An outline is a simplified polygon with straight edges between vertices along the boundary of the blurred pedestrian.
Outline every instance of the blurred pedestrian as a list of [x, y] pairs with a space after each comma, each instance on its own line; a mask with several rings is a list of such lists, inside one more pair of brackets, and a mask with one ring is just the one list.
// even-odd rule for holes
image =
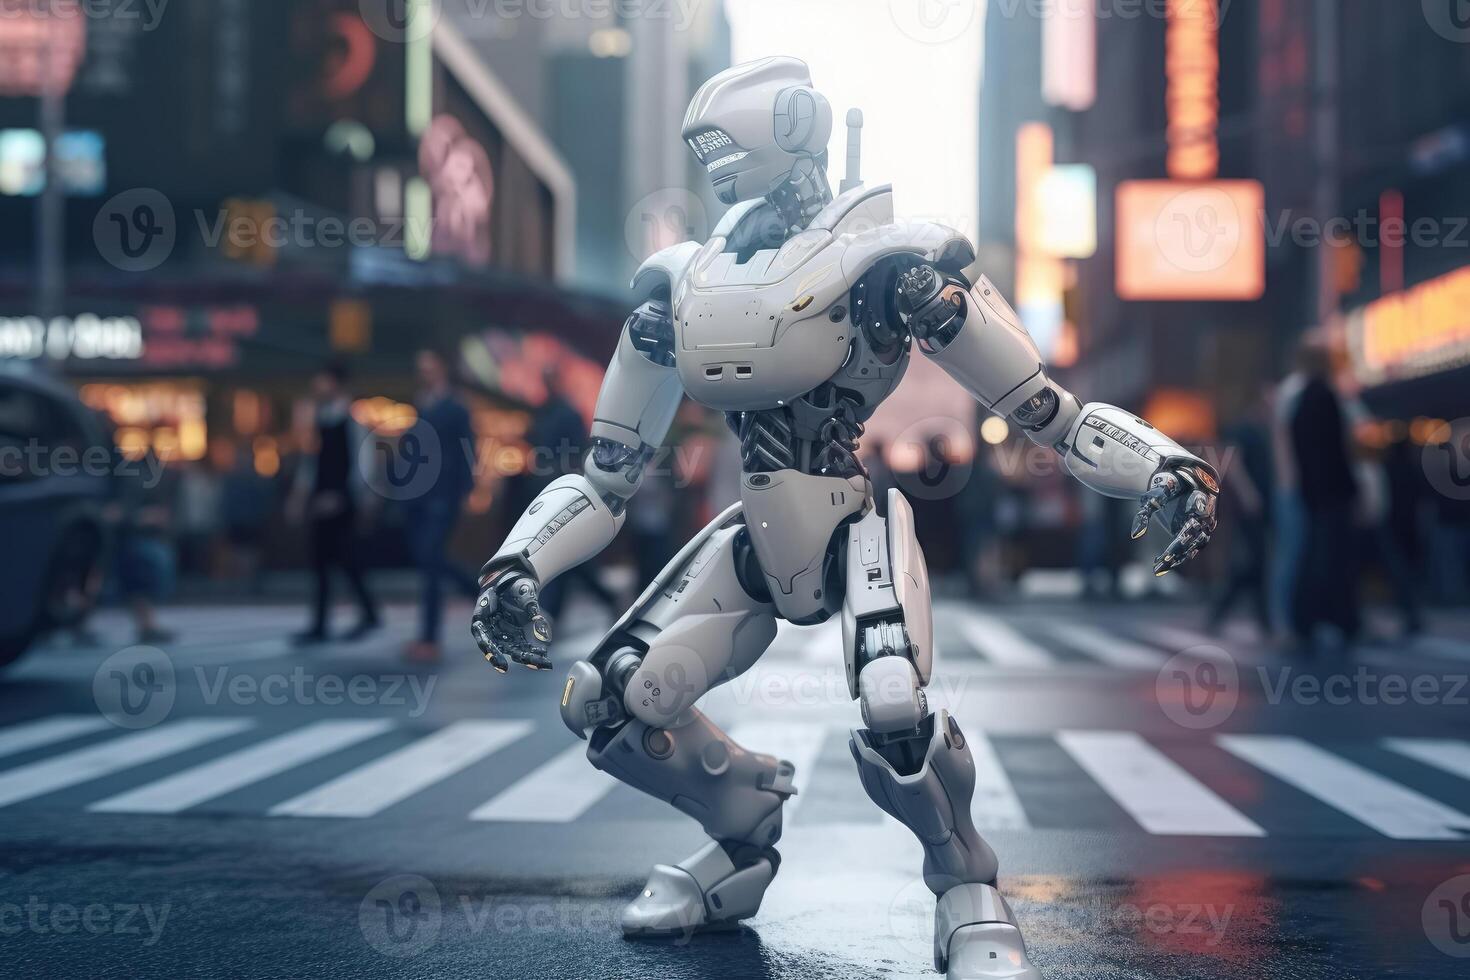
[[244, 579], [253, 595], [262, 592], [263, 542], [273, 505], [273, 496], [271, 482], [257, 472], [251, 448], [244, 445], [229, 446], [231, 459], [222, 481], [221, 492], [221, 518], [228, 547], [230, 574]]
[[1354, 510], [1358, 495], [1343, 404], [1333, 381], [1333, 359], [1327, 345], [1309, 338], [1299, 348], [1294, 372], [1284, 380], [1278, 393], [1274, 432], [1276, 465], [1281, 487], [1279, 548], [1281, 557], [1279, 571], [1287, 622], [1300, 652], [1309, 654], [1314, 650], [1321, 626], [1335, 627], [1344, 646], [1352, 646], [1360, 627], [1354, 547]]
[[638, 492], [628, 503], [627, 525], [632, 539], [639, 590], [653, 581], [675, 554], [674, 518], [676, 513], [675, 478], [665, 467], [655, 467], [645, 478]]
[[[1441, 491], [1429, 495], [1427, 511], [1429, 527], [1427, 539], [1436, 600], [1448, 606], [1470, 602], [1470, 498]], [[1422, 456], [1416, 453], [1416, 467], [1422, 478], [1425, 457], [1443, 452], [1448, 459], [1448, 476], [1455, 488], [1470, 487], [1470, 472], [1463, 471], [1460, 460], [1470, 459], [1470, 421], [1461, 419], [1451, 424], [1448, 432], [1439, 433], [1443, 440], [1424, 447]]]
[[961, 562], [971, 599], [983, 599], [998, 585], [999, 559], [999, 540], [996, 516], [998, 500], [1002, 490], [1002, 481], [996, 467], [997, 452], [989, 451], [992, 447], [982, 445], [974, 460], [971, 472], [957, 492], [956, 511], [961, 538]]
[[[589, 433], [582, 416], [567, 397], [561, 372], [551, 364], [542, 373], [547, 398], [535, 413], [525, 438], [531, 449], [530, 461], [525, 471], [507, 481], [507, 512], [513, 515], [522, 513], [545, 487], [564, 473], [581, 471]], [[560, 617], [570, 585], [578, 584], [609, 610], [617, 611], [621, 608], [616, 596], [597, 579], [595, 561], [588, 561], [575, 566], [542, 587], [539, 597], [543, 610], [554, 620]]]
[[470, 413], [454, 394], [446, 360], [435, 351], [423, 350], [416, 355], [418, 425], [427, 427], [433, 436], [419, 439], [425, 451], [439, 454], [436, 480], [421, 494], [407, 501], [405, 529], [408, 547], [420, 575], [420, 609], [418, 638], [405, 649], [410, 659], [432, 662], [440, 658], [439, 640], [442, 616], [442, 584], [445, 577], [462, 593], [473, 600], [479, 590], [475, 575], [454, 563], [448, 553], [450, 540], [474, 485], [475, 438]]
[[1222, 483], [1221, 506], [1223, 513], [1222, 521], [1230, 528], [1227, 573], [1224, 585], [1210, 606], [1207, 622], [1208, 632], [1218, 633], [1235, 606], [1242, 599], [1247, 600], [1260, 637], [1265, 641], [1273, 635], [1269, 586], [1269, 544], [1271, 524], [1273, 483], [1270, 441], [1265, 427], [1257, 419], [1247, 418], [1225, 428], [1222, 458], [1232, 462], [1227, 478]]
[[1357, 543], [1365, 568], [1371, 561], [1382, 573], [1399, 613], [1402, 637], [1412, 637], [1423, 631], [1422, 612], [1417, 590], [1403, 552], [1396, 538], [1392, 521], [1392, 489], [1386, 463], [1386, 441], [1382, 429], [1361, 402], [1350, 402], [1346, 410], [1354, 422], [1355, 472], [1361, 492], [1358, 509], [1359, 525]]
[[1114, 533], [1114, 529], [1127, 521], [1128, 502], [1106, 497], [1078, 484], [1067, 488], [1065, 492], [1075, 499], [1082, 521], [1077, 533], [1075, 554], [1082, 581], [1082, 599], [1089, 602], [1098, 601], [1118, 602], [1122, 597], [1122, 570], [1128, 556], [1127, 551], [1137, 545]]
[[177, 559], [172, 538], [176, 482], [150, 446], [140, 459], [123, 461], [116, 467], [115, 496], [108, 513], [116, 529], [116, 578], [119, 592], [132, 614], [138, 644], [161, 645], [174, 641], [175, 634], [158, 625], [155, 606], [172, 593], [176, 581]]
[[347, 580], [360, 609], [358, 623], [341, 638], [349, 642], [360, 639], [380, 626], [377, 606], [364, 577], [358, 550], [358, 520], [372, 505], [357, 459], [365, 435], [351, 417], [345, 365], [335, 362], [316, 371], [310, 386], [315, 406], [314, 450], [304, 456], [298, 469], [288, 510], [295, 519], [308, 522], [315, 582], [312, 622], [308, 629], [293, 638], [300, 645], [325, 642], [329, 637], [329, 625], [332, 569], [339, 569]]
[[209, 578], [214, 572], [214, 551], [220, 527], [221, 481], [210, 459], [183, 461], [178, 481], [177, 536], [180, 565], [186, 573]]

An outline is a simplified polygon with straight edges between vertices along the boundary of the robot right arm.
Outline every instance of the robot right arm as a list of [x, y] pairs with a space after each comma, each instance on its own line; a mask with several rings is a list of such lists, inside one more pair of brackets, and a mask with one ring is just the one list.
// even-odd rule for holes
[[1085, 486], [1106, 496], [1137, 500], [1139, 508], [1130, 531], [1137, 540], [1156, 519], [1173, 537], [1154, 563], [1155, 574], [1162, 575], [1194, 558], [1215, 533], [1219, 474], [1214, 467], [1132, 413], [1106, 403], [1083, 403], [1047, 376], [1037, 346], [995, 288], [984, 276], [972, 287], [958, 270], [944, 271], [923, 262], [898, 278], [899, 308], [919, 348], [995, 414], [1011, 419], [1035, 444], [1050, 447], [1061, 456], [1068, 471]]
[[480, 570], [481, 589], [470, 630], [487, 661], [499, 672], [506, 672], [510, 660], [538, 670], [552, 667], [546, 652], [552, 634], [537, 597], [539, 588], [559, 574], [597, 555], [613, 540], [625, 519], [626, 504], [639, 487], [644, 469], [666, 437], [683, 394], [674, 360], [674, 332], [667, 291], [660, 289], [628, 318], [600, 391], [591, 432], [592, 446], [582, 474], [564, 475], [545, 488], [521, 516], [498, 551]]

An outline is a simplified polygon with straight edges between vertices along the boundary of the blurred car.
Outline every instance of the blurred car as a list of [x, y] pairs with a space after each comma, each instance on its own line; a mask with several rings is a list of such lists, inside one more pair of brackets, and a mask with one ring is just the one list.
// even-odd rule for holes
[[67, 386], [21, 365], [0, 363], [0, 536], [6, 558], [0, 568], [0, 667], [17, 659], [44, 631], [79, 624], [92, 609], [100, 590], [105, 534], [103, 511], [109, 491], [113, 452], [96, 417]]

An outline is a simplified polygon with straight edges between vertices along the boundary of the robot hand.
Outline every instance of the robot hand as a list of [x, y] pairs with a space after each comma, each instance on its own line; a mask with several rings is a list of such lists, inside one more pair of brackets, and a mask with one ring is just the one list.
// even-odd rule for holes
[[1175, 537], [1154, 564], [1154, 575], [1161, 576], [1193, 559], [1208, 543], [1217, 526], [1216, 503], [1220, 485], [1211, 472], [1203, 466], [1190, 463], [1167, 465], [1153, 476], [1149, 488], [1142, 497], [1140, 509], [1133, 520], [1132, 537], [1136, 540], [1146, 533], [1150, 519], [1157, 514], [1164, 525]]
[[486, 660], [500, 673], [508, 671], [508, 659], [534, 670], [547, 670], [553, 666], [546, 652], [552, 636], [549, 622], [543, 614], [538, 599], [538, 585], [533, 577], [512, 573], [487, 586], [478, 598], [470, 629]]

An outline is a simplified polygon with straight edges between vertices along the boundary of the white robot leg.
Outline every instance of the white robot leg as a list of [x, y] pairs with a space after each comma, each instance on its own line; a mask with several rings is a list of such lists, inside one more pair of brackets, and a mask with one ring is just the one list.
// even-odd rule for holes
[[936, 969], [953, 979], [1004, 978], [1040, 980], [1029, 962], [1017, 921], [995, 886], [998, 869], [997, 856], [975, 829], [970, 810], [975, 781], [973, 757], [959, 725], [946, 711], [930, 712], [924, 692], [932, 667], [932, 613], [923, 556], [914, 537], [912, 511], [898, 491], [890, 489], [886, 520], [872, 510], [850, 529], [843, 625], [850, 693], [859, 700], [866, 728], [852, 730], [850, 745], [865, 790], [879, 807], [912, 830], [924, 848], [924, 882], [938, 897], [934, 952]]
[[667, 802], [699, 821], [712, 840], [695, 854], [674, 865], [657, 865], [637, 898], [623, 911], [622, 926], [626, 935], [674, 935], [732, 925], [755, 914], [781, 860], [774, 847], [780, 837], [782, 804], [793, 792], [793, 764], [742, 749], [692, 706], [707, 690], [748, 670], [775, 638], [775, 616], [737, 504], [686, 545], [587, 659], [572, 666], [560, 703], [564, 722], [588, 742], [591, 764], [632, 787]]

